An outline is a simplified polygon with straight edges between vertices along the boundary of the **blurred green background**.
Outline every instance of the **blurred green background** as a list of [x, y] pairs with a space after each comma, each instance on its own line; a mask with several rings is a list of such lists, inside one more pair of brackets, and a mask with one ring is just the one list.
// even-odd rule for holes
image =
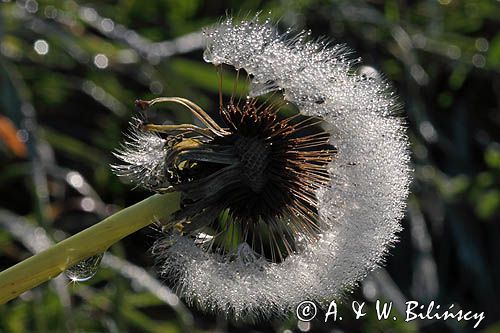
[[[150, 194], [120, 182], [108, 166], [115, 161], [111, 153], [118, 145], [135, 109], [132, 101], [162, 95], [187, 97], [210, 111], [217, 105], [217, 80], [214, 66], [203, 62], [200, 29], [215, 22], [227, 13], [240, 17], [260, 11], [278, 21], [278, 28], [311, 29], [313, 37], [326, 36], [355, 50], [354, 57], [363, 57], [363, 71], [380, 71], [392, 83], [400, 98], [402, 114], [407, 120], [415, 173], [401, 240], [391, 252], [386, 267], [370, 275], [346, 300], [366, 301], [372, 310], [375, 298], [394, 302], [394, 313], [401, 313], [405, 300], [434, 301], [446, 307], [450, 304], [487, 315], [478, 330], [491, 333], [500, 331], [500, 2], [494, 0], [362, 1], [290, 0], [201, 1], [197, 0], [124, 1], [0, 1], [0, 271], [56, 241], [89, 226], [122, 207], [134, 203]], [[471, 323], [452, 321], [377, 321], [373, 311], [359, 321], [346, 314], [343, 321], [324, 323], [324, 315], [308, 324], [297, 324], [295, 317], [254, 325], [232, 323], [183, 305], [156, 277], [153, 260], [148, 251], [158, 232], [146, 228], [115, 245], [106, 255], [97, 274], [87, 282], [73, 283], [63, 276], [41, 286], [0, 307], [0, 332], [427, 332], [451, 332], [474, 331]], [[171, 121], [191, 122], [191, 116], [174, 107], [173, 111], [151, 116]]]

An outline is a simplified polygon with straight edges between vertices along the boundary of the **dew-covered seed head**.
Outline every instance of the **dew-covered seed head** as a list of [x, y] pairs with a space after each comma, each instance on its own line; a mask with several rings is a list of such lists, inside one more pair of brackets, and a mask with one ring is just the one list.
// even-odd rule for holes
[[[397, 104], [388, 84], [378, 75], [359, 75], [353, 68], [360, 60], [350, 60], [344, 46], [330, 46], [308, 39], [308, 33], [280, 36], [271, 24], [257, 18], [235, 23], [230, 17], [205, 31], [207, 44], [203, 59], [216, 65], [226, 64], [248, 72], [250, 79], [249, 99], [241, 103], [225, 103], [219, 110], [222, 121], [218, 124], [194, 103], [181, 98], [167, 98], [163, 100], [181, 104], [191, 110], [205, 126], [185, 125], [145, 125], [135, 129], [117, 155], [125, 164], [114, 167], [118, 174], [129, 177], [137, 184], [156, 191], [178, 191], [182, 193], [182, 206], [172, 221], [178, 228], [172, 228], [155, 244], [153, 251], [160, 263], [162, 275], [173, 282], [185, 300], [205, 310], [219, 312], [229, 317], [247, 320], [267, 318], [287, 314], [303, 300], [325, 301], [340, 296], [380, 264], [396, 237], [404, 211], [410, 176], [408, 142], [401, 119], [393, 115]], [[296, 116], [282, 117], [276, 108], [260, 103], [259, 96], [277, 91], [300, 111]]]

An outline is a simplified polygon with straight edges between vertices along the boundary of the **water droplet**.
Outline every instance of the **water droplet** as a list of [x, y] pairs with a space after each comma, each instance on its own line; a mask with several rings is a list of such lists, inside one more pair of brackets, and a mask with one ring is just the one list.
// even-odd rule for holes
[[474, 54], [472, 58], [472, 62], [474, 66], [481, 68], [485, 66], [486, 62], [486, 60], [484, 56], [480, 54]]
[[101, 22], [101, 28], [104, 32], [108, 33], [114, 30], [115, 25], [113, 21], [112, 20], [108, 18], [104, 18]]
[[64, 272], [67, 277], [73, 282], [84, 282], [90, 280], [97, 272], [99, 268], [104, 253], [100, 253], [100, 254], [93, 256], [81, 261], [69, 268]]
[[40, 39], [36, 41], [35, 42], [33, 46], [33, 47], [37, 54], [42, 55], [46, 55], [49, 51], [49, 45], [45, 40], [41, 39]]
[[66, 180], [74, 187], [79, 189], [80, 188], [84, 185], [84, 180], [82, 176], [77, 172], [71, 171], [66, 175]]
[[107, 56], [103, 54], [97, 54], [94, 58], [94, 65], [100, 69], [104, 69], [109, 66], [108, 65], [109, 61]]
[[50, 19], [54, 19], [56, 18], [58, 14], [58, 10], [53, 6], [51, 5], [47, 5], [49, 6], [45, 7], [44, 12], [45, 16]]
[[95, 210], [96, 208], [96, 204], [95, 200], [89, 197], [86, 197], [82, 199], [80, 203], [82, 209], [87, 212], [91, 212]]
[[26, 11], [27, 11], [32, 14], [36, 13], [38, 10], [38, 3], [36, 1], [32, 0], [29, 0], [25, 2], [25, 7]]
[[88, 8], [88, 7], [86, 8], [82, 8], [80, 11], [80, 15], [82, 18], [84, 20], [88, 22], [92, 22], [96, 20], [98, 15], [96, 11], [92, 8]]
[[150, 91], [155, 94], [158, 94], [162, 93], [163, 89], [163, 85], [158, 81], [152, 81], [150, 85]]
[[488, 40], [482, 37], [477, 39], [476, 38], [475, 45], [477, 49], [478, 50], [482, 52], [486, 52], [487, 51], [489, 47], [489, 43]]

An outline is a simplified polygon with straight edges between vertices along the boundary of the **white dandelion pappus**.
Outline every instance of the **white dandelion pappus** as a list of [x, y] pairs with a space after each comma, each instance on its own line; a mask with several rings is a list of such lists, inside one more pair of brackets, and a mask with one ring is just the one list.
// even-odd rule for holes
[[166, 144], [166, 140], [162, 139], [158, 134], [149, 132], [140, 131], [136, 129], [142, 122], [138, 119], [134, 119], [130, 122], [132, 129], [126, 136], [127, 140], [122, 144], [120, 149], [113, 154], [118, 158], [127, 164], [123, 165], [112, 165], [113, 171], [121, 176], [125, 176], [130, 179], [133, 183], [148, 189], [153, 189], [162, 185], [164, 177], [166, 151], [164, 148]]
[[[399, 221], [403, 217], [410, 178], [408, 145], [401, 119], [392, 115], [396, 107], [388, 83], [353, 73], [354, 61], [347, 59], [345, 47], [339, 46], [328, 47], [321, 43], [306, 40], [306, 33], [290, 39], [279, 35], [268, 21], [262, 23], [257, 18], [237, 23], [228, 18], [205, 32], [207, 43], [204, 58], [215, 65], [226, 64], [246, 71], [252, 77], [250, 96], [258, 96], [271, 91], [280, 90], [286, 100], [296, 105], [303, 116], [322, 118], [326, 123], [328, 137], [319, 132], [312, 135], [323, 139], [309, 139], [307, 135], [295, 147], [313, 147], [314, 152], [293, 148], [293, 156], [280, 162], [297, 162], [297, 155], [306, 167], [292, 170], [294, 186], [284, 186], [294, 200], [281, 211], [261, 214], [258, 219], [268, 218], [269, 230], [283, 232], [281, 245], [293, 248], [282, 260], [271, 260], [244, 241], [240, 241], [236, 251], [226, 252], [208, 250], [199, 244], [213, 244], [213, 236], [204, 242], [205, 233], [198, 233], [194, 240], [191, 234], [173, 234], [157, 242], [153, 250], [159, 259], [163, 276], [174, 281], [181, 297], [205, 310], [214, 311], [236, 319], [256, 320], [289, 314], [302, 300], [314, 300], [321, 303], [340, 296], [380, 264], [401, 227]], [[135, 174], [156, 173], [157, 167], [164, 168], [171, 163], [162, 158], [170, 154], [166, 147], [161, 154], [157, 153], [148, 161], [131, 157], [134, 151], [125, 149], [119, 156]], [[181, 221], [190, 220], [185, 225], [194, 231], [220, 212], [205, 203], [189, 214], [180, 214]], [[229, 105], [227, 124], [249, 118], [266, 125], [289, 126], [288, 120], [277, 124], [265, 109], [262, 116], [255, 115], [256, 109], [232, 112]], [[229, 198], [229, 206], [240, 223], [251, 217]], [[232, 193], [222, 180], [218, 182], [210, 175], [210, 188], [225, 189], [221, 193], [227, 195]], [[234, 137], [221, 132], [209, 140], [220, 142]], [[256, 151], [265, 158], [255, 140], [243, 146]], [[280, 138], [272, 144], [296, 142], [292, 137]], [[260, 175], [249, 179], [272, 183], [271, 178], [264, 178]], [[291, 132], [300, 133], [300, 124], [291, 124]], [[121, 166], [117, 174], [126, 175], [127, 166]], [[288, 221], [282, 230], [278, 219]], [[220, 155], [214, 155], [223, 163], [229, 163]], [[301, 170], [306, 183], [300, 183]], [[176, 189], [187, 189], [182, 183]], [[288, 184], [286, 179], [276, 184]], [[196, 201], [185, 209], [198, 205]], [[304, 214], [304, 207], [312, 212]], [[335, 158], [326, 157], [326, 151]], [[323, 171], [328, 174], [326, 183]], [[273, 130], [274, 135], [282, 130]], [[239, 166], [243, 162], [240, 154]]]

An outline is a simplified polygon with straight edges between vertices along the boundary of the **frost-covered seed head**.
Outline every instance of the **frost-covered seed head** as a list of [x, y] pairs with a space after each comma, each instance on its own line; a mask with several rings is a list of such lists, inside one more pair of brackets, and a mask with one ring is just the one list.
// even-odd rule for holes
[[[307, 40], [305, 32], [293, 38], [278, 35], [272, 24], [255, 19], [236, 23], [228, 18], [205, 32], [207, 43], [204, 58], [215, 65], [226, 64], [246, 71], [251, 77], [250, 98], [241, 105], [230, 103], [219, 109], [224, 124], [220, 125], [206, 118], [193, 102], [177, 98], [168, 99], [189, 107], [208, 127], [200, 128], [193, 125], [166, 126], [150, 125], [139, 127], [117, 155], [126, 165], [115, 167], [118, 174], [128, 176], [138, 184], [159, 191], [162, 187], [182, 192], [182, 208], [175, 217], [179, 231], [169, 231], [153, 248], [161, 264], [161, 274], [175, 283], [180, 296], [203, 309], [246, 320], [256, 320], [289, 313], [297, 304], [306, 299], [321, 302], [340, 296], [380, 263], [399, 230], [408, 191], [409, 175], [407, 141], [401, 119], [392, 116], [396, 105], [388, 84], [374, 76], [356, 74], [343, 46], [326, 47], [323, 43]], [[260, 105], [254, 97], [273, 91], [282, 92], [285, 100], [296, 105], [301, 113], [293, 118], [279, 118], [274, 108]], [[313, 124], [315, 119], [321, 119], [323, 124]], [[160, 127], [166, 135], [157, 136]]]

